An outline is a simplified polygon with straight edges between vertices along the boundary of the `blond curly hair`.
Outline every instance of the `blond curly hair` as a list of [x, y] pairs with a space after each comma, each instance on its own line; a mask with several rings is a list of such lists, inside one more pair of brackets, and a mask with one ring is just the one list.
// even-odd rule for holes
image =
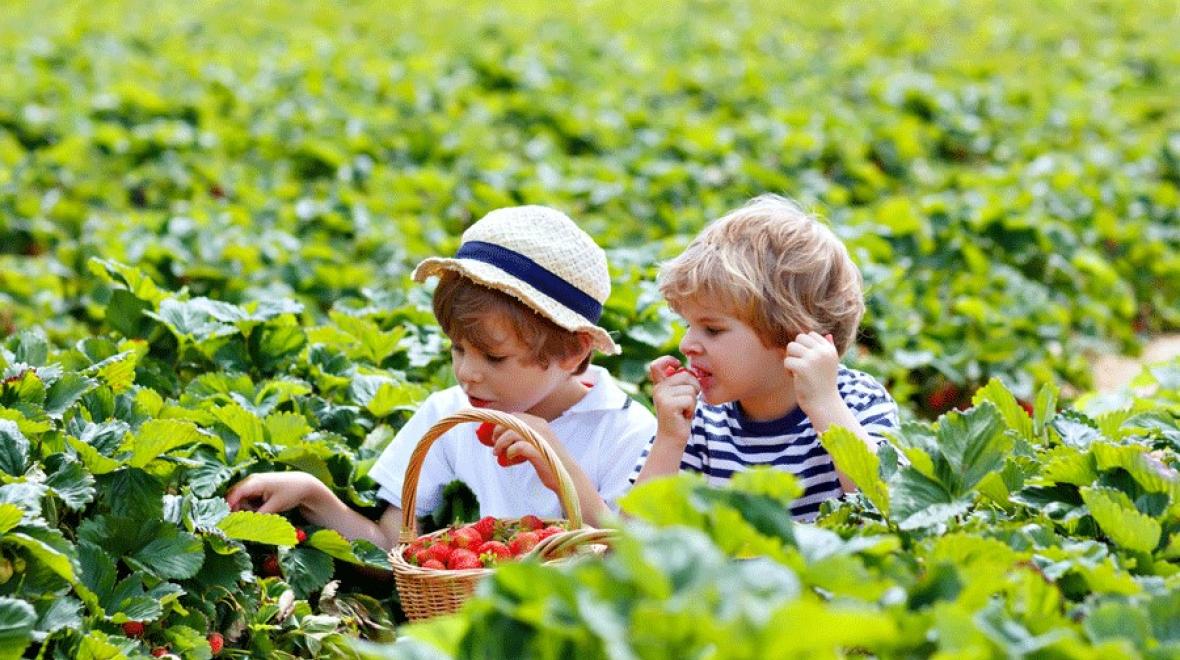
[[798, 334], [813, 330], [821, 334], [831, 334], [841, 356], [852, 347], [864, 309], [862, 276], [846, 249], [831, 229], [787, 198], [765, 193], [708, 225], [680, 255], [661, 266], [657, 286], [672, 309], [678, 312], [684, 303], [700, 304], [721, 309], [752, 327], [766, 347], [787, 345]]

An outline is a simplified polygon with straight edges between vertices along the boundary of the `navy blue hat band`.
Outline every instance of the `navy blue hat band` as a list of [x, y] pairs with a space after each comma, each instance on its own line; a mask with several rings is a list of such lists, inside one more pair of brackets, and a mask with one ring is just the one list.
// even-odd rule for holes
[[526, 256], [514, 251], [495, 244], [479, 241], [470, 241], [462, 244], [456, 254], [456, 258], [474, 260], [492, 265], [517, 278], [587, 319], [596, 325], [602, 314], [602, 305], [592, 297]]

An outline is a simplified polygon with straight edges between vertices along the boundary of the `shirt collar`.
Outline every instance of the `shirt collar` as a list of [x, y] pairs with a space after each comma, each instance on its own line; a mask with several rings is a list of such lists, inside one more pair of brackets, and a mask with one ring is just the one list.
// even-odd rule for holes
[[591, 365], [587, 371], [578, 377], [581, 380], [592, 380], [593, 384], [588, 392], [576, 403], [565, 411], [561, 416], [585, 412], [621, 409], [626, 403], [628, 398], [605, 368], [599, 366]]

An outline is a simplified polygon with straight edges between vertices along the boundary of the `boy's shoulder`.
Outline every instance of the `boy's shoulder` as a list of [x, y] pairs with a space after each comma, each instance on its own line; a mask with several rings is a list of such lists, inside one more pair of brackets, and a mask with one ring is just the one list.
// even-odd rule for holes
[[596, 414], [600, 415], [619, 414], [633, 418], [655, 417], [651, 411], [631, 398], [620, 386], [611, 374], [603, 367], [591, 365], [583, 376], [584, 382], [591, 387], [584, 397], [567, 410], [565, 414]]
[[841, 364], [837, 378], [837, 389], [840, 396], [846, 403], [855, 408], [862, 404], [886, 401], [895, 406], [896, 405], [885, 386], [873, 376], [865, 372], [854, 369]]

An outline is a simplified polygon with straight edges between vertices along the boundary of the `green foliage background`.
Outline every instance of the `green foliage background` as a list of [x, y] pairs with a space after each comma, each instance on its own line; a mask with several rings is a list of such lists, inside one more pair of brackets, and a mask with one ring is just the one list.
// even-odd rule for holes
[[[1099, 416], [1123, 405], [1160, 410], [1159, 429], [1174, 428], [1175, 406], [1119, 395], [1051, 433], [1043, 429], [1059, 396], [1067, 405], [1090, 386], [1090, 350], [1136, 350], [1142, 334], [1180, 327], [1180, 7], [1174, 2], [932, 2], [807, 4], [770, 2], [405, 3], [207, 2], [192, 4], [122, 0], [100, 3], [8, 2], [0, 26], [0, 418], [7, 448], [0, 498], [3, 559], [33, 564], [34, 583], [9, 580], [0, 596], [0, 637], [62, 655], [143, 651], [117, 629], [125, 619], [148, 621], [150, 638], [197, 653], [206, 630], [225, 630], [256, 654], [342, 652], [341, 633], [382, 636], [381, 606], [363, 593], [315, 598], [349, 564], [381, 564], [380, 554], [323, 533], [312, 547], [292, 548], [286, 521], [227, 523], [216, 503], [227, 484], [251, 471], [281, 466], [310, 470], [358, 508], [375, 505], [366, 467], [425, 394], [452, 382], [425, 290], [407, 279], [418, 258], [453, 251], [464, 228], [493, 207], [540, 202], [567, 211], [608, 250], [615, 288], [604, 320], [626, 351], [604, 363], [644, 395], [643, 364], [675, 348], [679, 328], [651, 285], [658, 262], [676, 253], [704, 223], [763, 191], [786, 193], [831, 221], [864, 272], [869, 310], [852, 363], [881, 377], [912, 419], [973, 405], [987, 382], [1025, 402], [1048, 396], [1026, 458], [1052, 454], [1056, 471], [1019, 497], [1051, 510], [1055, 533], [1107, 539], [1138, 562], [1110, 569], [1163, 575], [1174, 556], [1175, 502], [1167, 487], [1133, 488], [1124, 477], [1085, 467], [1055, 446], [1090, 429], [1136, 449], [1175, 452], [1168, 431], [1134, 434]], [[966, 524], [978, 489], [1005, 512], [1034, 469], [1013, 459], [976, 466], [976, 485], [947, 477], [962, 465], [950, 460], [939, 474], [905, 473], [900, 502], [866, 476], [864, 508], [911, 550], [929, 524]], [[1130, 531], [1105, 529], [1129, 504], [1103, 489], [1118, 488], [1148, 521]], [[284, 576], [256, 577], [261, 545], [279, 546]], [[917, 601], [936, 572], [897, 581]], [[142, 539], [146, 554], [127, 553], [126, 538]], [[288, 587], [299, 599], [290, 612], [279, 605]], [[967, 615], [956, 610], [939, 624], [956, 628]], [[1169, 371], [1147, 381], [1174, 390]], [[1024, 423], [1009, 416], [1004, 423], [1024, 438]], [[871, 647], [880, 636], [839, 643]]]

